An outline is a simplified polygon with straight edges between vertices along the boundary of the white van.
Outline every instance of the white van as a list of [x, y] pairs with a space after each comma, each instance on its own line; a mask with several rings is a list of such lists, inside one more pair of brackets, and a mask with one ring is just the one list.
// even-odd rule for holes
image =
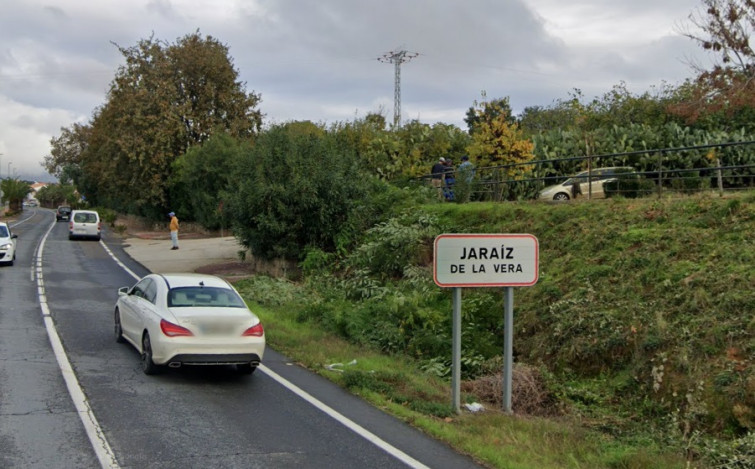
[[98, 212], [86, 210], [73, 210], [70, 215], [69, 228], [69, 241], [78, 238], [92, 238], [98, 240], [101, 238], [101, 222]]

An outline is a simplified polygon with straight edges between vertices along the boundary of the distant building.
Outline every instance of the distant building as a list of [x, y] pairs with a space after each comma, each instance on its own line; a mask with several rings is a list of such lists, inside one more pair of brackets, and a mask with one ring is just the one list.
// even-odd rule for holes
[[37, 200], [37, 192], [48, 185], [48, 183], [44, 183], [36, 182], [32, 184], [31, 183], [30, 188], [33, 190], [27, 195], [26, 199], [29, 200]]

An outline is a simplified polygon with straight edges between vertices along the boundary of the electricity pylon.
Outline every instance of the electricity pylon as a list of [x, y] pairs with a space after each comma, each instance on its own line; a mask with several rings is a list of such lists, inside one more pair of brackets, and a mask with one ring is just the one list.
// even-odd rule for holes
[[398, 128], [401, 124], [401, 99], [400, 76], [400, 70], [401, 64], [410, 60], [419, 55], [418, 53], [411, 53], [404, 50], [397, 51], [391, 51], [378, 58], [379, 61], [385, 63], [393, 63], [395, 68], [394, 89], [394, 128]]

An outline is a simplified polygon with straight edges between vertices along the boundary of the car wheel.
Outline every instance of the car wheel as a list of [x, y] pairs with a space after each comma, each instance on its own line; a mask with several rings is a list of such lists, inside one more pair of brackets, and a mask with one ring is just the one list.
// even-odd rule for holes
[[114, 315], [114, 331], [116, 342], [120, 343], [124, 343], [125, 341], [123, 334], [121, 323], [119, 310], [116, 307]]
[[237, 364], [236, 366], [236, 370], [238, 374], [245, 375], [250, 375], [255, 371], [257, 367], [252, 365], [248, 363], [244, 364]]
[[570, 198], [567, 194], [560, 192], [556, 194], [555, 194], [553, 198], [554, 201], [568, 201]]
[[158, 373], [159, 367], [153, 362], [152, 357], [151, 343], [150, 339], [149, 334], [145, 332], [142, 341], [142, 345], [141, 364], [143, 372], [148, 375], [153, 375]]

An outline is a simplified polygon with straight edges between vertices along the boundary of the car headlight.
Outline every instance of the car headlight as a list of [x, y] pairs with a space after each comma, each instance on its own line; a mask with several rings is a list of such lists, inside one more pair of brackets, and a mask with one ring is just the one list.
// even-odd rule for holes
[[10, 250], [11, 246], [12, 246], [11, 243], [7, 243], [0, 245], [0, 250], [5, 251]]

